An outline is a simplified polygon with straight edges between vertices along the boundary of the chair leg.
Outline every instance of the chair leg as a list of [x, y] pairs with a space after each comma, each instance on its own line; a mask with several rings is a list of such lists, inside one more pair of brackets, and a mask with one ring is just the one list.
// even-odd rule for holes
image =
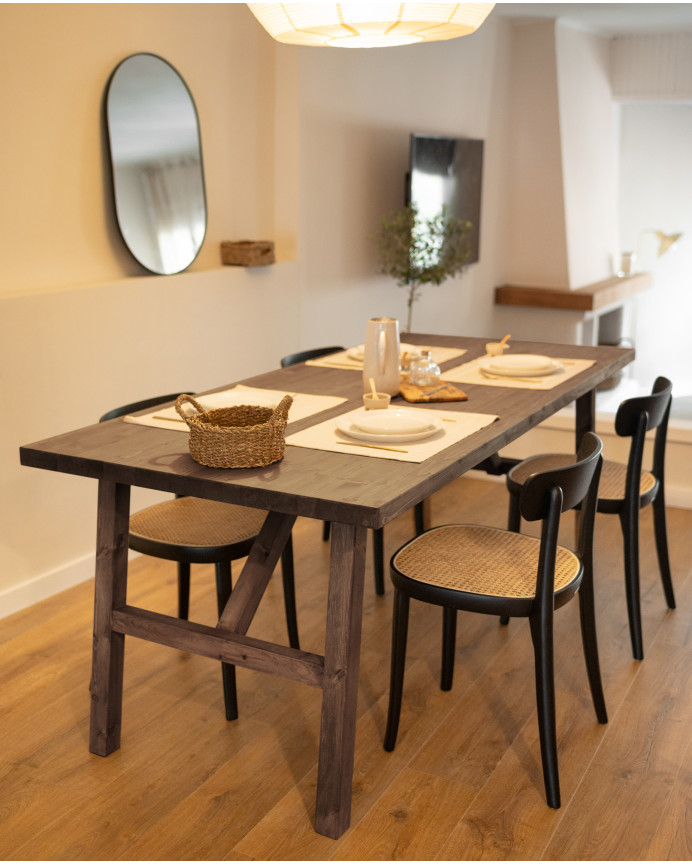
[[286, 620], [290, 647], [296, 649], [300, 649], [295, 597], [294, 562], [293, 555], [292, 536], [289, 537], [281, 556], [283, 588]]
[[[222, 677], [226, 718], [229, 721], [236, 720], [238, 716], [237, 691], [236, 686], [235, 666], [222, 661]], [[217, 608], [220, 616], [232, 592], [232, 578], [230, 562], [221, 562], [215, 564], [217, 597]]]
[[417, 536], [423, 533], [425, 529], [425, 523], [424, 502], [418, 502], [414, 508], [414, 518], [415, 534]]
[[190, 579], [190, 564], [185, 562], [178, 562], [178, 619], [187, 620], [189, 615]]
[[385, 595], [384, 576], [384, 529], [373, 529], [373, 558], [375, 582], [375, 591], [377, 595]]
[[663, 587], [667, 605], [669, 609], [675, 609], [676, 606], [669, 561], [664, 491], [661, 485], [653, 503], [653, 512], [656, 548]]
[[633, 655], [635, 659], [640, 660], [644, 659], [640, 603], [639, 552], [638, 510], [627, 508], [619, 515], [623, 534], [625, 571], [625, 587], [630, 633]]
[[600, 671], [595, 618], [595, 604], [592, 568], [585, 574], [578, 594], [579, 598], [581, 633], [588, 678], [596, 715], [599, 723], [604, 724], [608, 722], [607, 712]]
[[519, 533], [521, 529], [521, 516], [519, 504], [519, 496], [518, 496], [510, 492], [509, 497], [508, 526], [508, 531]]
[[[521, 529], [521, 516], [519, 504], [519, 496], [518, 496], [510, 492], [509, 497], [508, 526], [508, 531], [519, 533]], [[500, 616], [500, 624], [504, 626], [509, 625], [509, 616]]]
[[384, 750], [389, 751], [394, 751], [398, 730], [402, 698], [408, 625], [410, 598], [395, 589], [392, 631], [392, 641], [389, 702], [387, 725], [384, 742]]
[[323, 541], [328, 541], [330, 537], [330, 525], [331, 525], [329, 521], [324, 521], [323, 526]]
[[556, 736], [552, 616], [548, 623], [543, 616], [530, 616], [531, 633], [534, 647], [536, 690], [539, 732], [546, 798], [549, 806], [556, 809], [560, 807], [560, 796]]
[[454, 608], [443, 607], [443, 634], [442, 643], [441, 690], [447, 691], [451, 690], [453, 681], [455, 655], [456, 641], [456, 632], [457, 610]]

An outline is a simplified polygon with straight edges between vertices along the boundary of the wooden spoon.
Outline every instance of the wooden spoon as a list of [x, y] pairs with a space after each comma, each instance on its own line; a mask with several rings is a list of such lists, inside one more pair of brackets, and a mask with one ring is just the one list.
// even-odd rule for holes
[[375, 385], [375, 382], [373, 377], [369, 377], [369, 381], [371, 388], [373, 399], [377, 399], [377, 393]]

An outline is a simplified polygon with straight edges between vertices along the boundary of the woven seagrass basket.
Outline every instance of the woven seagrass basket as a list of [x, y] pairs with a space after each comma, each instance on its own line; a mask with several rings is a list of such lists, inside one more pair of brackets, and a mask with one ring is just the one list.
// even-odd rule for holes
[[[205, 410], [192, 396], [181, 394], [176, 401], [176, 410], [189, 427], [189, 450], [193, 460], [208, 467], [231, 468], [248, 468], [268, 465], [282, 459], [285, 451], [285, 434], [288, 412], [293, 401], [291, 395], [286, 395], [275, 408], [247, 405]], [[198, 414], [187, 416], [181, 408], [186, 401], [196, 407]]]

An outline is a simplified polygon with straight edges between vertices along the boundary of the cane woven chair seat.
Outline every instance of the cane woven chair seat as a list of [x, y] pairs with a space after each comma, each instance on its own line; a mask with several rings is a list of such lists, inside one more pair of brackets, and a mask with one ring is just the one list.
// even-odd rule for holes
[[[599, 500], [619, 501], [624, 500], [627, 471], [627, 464], [605, 460], [603, 465], [599, 488]], [[565, 458], [552, 454], [529, 459], [519, 464], [510, 471], [509, 482], [521, 486], [531, 474], [540, 471], [551, 470], [558, 467]], [[656, 478], [650, 471], [642, 470], [640, 478], [640, 497], [652, 490], [656, 484]]]
[[[471, 525], [451, 525], [434, 528], [412, 540], [398, 552], [392, 560], [392, 567], [409, 579], [455, 591], [497, 597], [534, 599], [536, 591], [536, 576], [541, 541], [532, 537], [490, 527]], [[555, 577], [555, 592], [563, 589], [581, 575], [581, 563], [577, 556], [565, 547], [557, 546]]]
[[259, 532], [267, 515], [265, 511], [192, 497], [169, 500], [149, 507], [130, 516], [130, 534], [176, 545], [189, 546], [217, 547], [231, 545], [256, 536]]

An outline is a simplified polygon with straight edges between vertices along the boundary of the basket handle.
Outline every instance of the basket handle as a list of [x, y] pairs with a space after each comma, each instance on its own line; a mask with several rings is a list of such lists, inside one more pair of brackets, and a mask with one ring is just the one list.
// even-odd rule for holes
[[205, 411], [204, 407], [196, 400], [191, 396], [186, 394], [182, 394], [178, 396], [175, 404], [175, 408], [177, 412], [184, 421], [189, 424], [190, 417], [183, 412], [182, 407], [183, 403], [188, 402], [192, 404], [196, 408], [199, 413]]
[[282, 418], [285, 422], [287, 419], [289, 410], [293, 402], [293, 397], [290, 395], [285, 395], [276, 407], [269, 422]]

